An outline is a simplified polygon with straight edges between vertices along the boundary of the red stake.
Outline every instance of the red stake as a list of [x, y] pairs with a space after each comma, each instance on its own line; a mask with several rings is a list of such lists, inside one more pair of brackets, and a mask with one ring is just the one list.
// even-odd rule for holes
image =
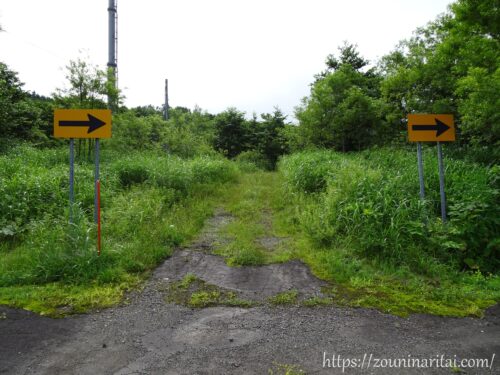
[[100, 256], [101, 252], [101, 224], [100, 203], [100, 180], [97, 180], [97, 237], [98, 235], [97, 242], [98, 256]]

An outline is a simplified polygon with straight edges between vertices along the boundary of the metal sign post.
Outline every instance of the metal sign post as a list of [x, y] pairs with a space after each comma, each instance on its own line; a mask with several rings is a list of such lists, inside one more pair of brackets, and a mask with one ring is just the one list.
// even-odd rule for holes
[[100, 255], [101, 248], [100, 229], [100, 183], [99, 179], [100, 147], [100, 138], [111, 138], [111, 125], [112, 119], [111, 110], [95, 109], [56, 109], [54, 112], [54, 136], [57, 138], [70, 138], [70, 157], [69, 196], [70, 205], [69, 214], [69, 221], [73, 223], [74, 187], [74, 138], [80, 138], [95, 139], [95, 161], [94, 184], [94, 220], [98, 227], [98, 254]]
[[419, 174], [420, 190], [420, 197], [422, 201], [425, 199], [425, 191], [424, 182], [423, 167], [422, 150], [422, 146], [420, 142], [418, 142], [417, 145], [417, 149], [418, 169]]
[[72, 210], [74, 202], [74, 139], [70, 137], [70, 157], [69, 164], [70, 162], [69, 173], [69, 222], [72, 223]]
[[445, 190], [444, 169], [444, 165], [443, 160], [441, 143], [437, 142], [438, 163], [439, 175], [440, 192], [441, 206], [441, 213], [442, 223], [446, 223], [447, 219], [446, 218], [446, 199]]
[[99, 164], [100, 160], [99, 155], [100, 147], [99, 143], [99, 139], [98, 137], [95, 141], [95, 162], [94, 183], [94, 208], [95, 206], [94, 213], [94, 220], [96, 224], [98, 221], [98, 191], [97, 193], [98, 187], [97, 189], [99, 178]]
[[441, 209], [441, 218], [443, 223], [447, 222], [446, 213], [446, 202], [444, 172], [444, 167], [441, 142], [455, 141], [455, 128], [453, 115], [439, 114], [408, 114], [408, 138], [410, 142], [417, 142], [417, 150], [418, 166], [420, 189], [420, 196], [421, 200], [425, 199], [423, 167], [422, 150], [421, 142], [437, 142], [440, 193]]

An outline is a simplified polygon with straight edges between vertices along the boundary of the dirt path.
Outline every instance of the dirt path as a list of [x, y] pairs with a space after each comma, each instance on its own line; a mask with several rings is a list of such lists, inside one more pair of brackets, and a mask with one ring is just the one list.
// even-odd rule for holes
[[[463, 359], [486, 358], [491, 362], [493, 354], [500, 354], [500, 308], [496, 306], [488, 311], [484, 319], [459, 319], [420, 315], [402, 318], [367, 309], [324, 307], [274, 306], [268, 299], [282, 292], [296, 291], [301, 300], [320, 296], [323, 282], [312, 276], [307, 267], [298, 261], [257, 267], [228, 267], [222, 258], [211, 254], [212, 248], [222, 241], [218, 232], [233, 219], [224, 210], [218, 210], [197, 239], [188, 247], [179, 249], [156, 270], [143, 291], [135, 293], [122, 306], [91, 314], [59, 319], [44, 318], [29, 312], [0, 307], [0, 373], [13, 374], [297, 374], [342, 374], [342, 359], [358, 360], [359, 367], [366, 353], [364, 368], [345, 368], [345, 374], [453, 374], [450, 368], [437, 368], [438, 357]], [[250, 308], [241, 302], [231, 306], [192, 308], [165, 301], [188, 274], [210, 286], [213, 293], [228, 293], [249, 304]], [[379, 365], [387, 364], [385, 359], [435, 359], [431, 368], [374, 368], [377, 359], [384, 359]], [[494, 358], [493, 368], [465, 370], [465, 374], [500, 374], [499, 358]], [[269, 246], [278, 241], [269, 238]], [[371, 355], [370, 368], [366, 369]]]

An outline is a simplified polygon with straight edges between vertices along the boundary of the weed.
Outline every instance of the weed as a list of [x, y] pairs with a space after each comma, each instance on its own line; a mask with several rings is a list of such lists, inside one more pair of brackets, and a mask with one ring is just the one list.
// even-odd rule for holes
[[330, 297], [321, 297], [315, 296], [309, 298], [305, 300], [301, 303], [303, 306], [310, 307], [325, 306], [330, 305], [333, 303], [333, 299]]
[[305, 373], [298, 365], [283, 364], [275, 362], [274, 364], [273, 362], [273, 368], [269, 369], [268, 374], [271, 375], [305, 375]]
[[251, 301], [240, 299], [235, 292], [229, 291], [208, 283], [192, 274], [188, 273], [179, 281], [170, 283], [167, 288], [165, 300], [170, 303], [175, 303], [194, 308], [200, 308], [214, 306], [247, 307], [246, 308], [256, 305]]
[[278, 305], [288, 305], [297, 304], [298, 294], [297, 290], [291, 290], [289, 291], [279, 293], [274, 296], [268, 298], [268, 302], [275, 306]]

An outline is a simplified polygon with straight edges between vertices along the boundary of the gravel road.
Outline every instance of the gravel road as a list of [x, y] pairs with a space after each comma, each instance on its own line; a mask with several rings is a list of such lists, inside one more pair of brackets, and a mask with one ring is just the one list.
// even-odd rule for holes
[[[305, 265], [297, 261], [261, 267], [228, 268], [222, 259], [206, 251], [217, 238], [216, 231], [231, 219], [220, 212], [210, 220], [200, 237], [187, 248], [179, 249], [156, 270], [142, 291], [131, 294], [123, 305], [97, 312], [58, 319], [43, 317], [27, 311], [0, 307], [0, 374], [122, 374], [364, 374], [453, 374], [459, 371], [440, 367], [448, 359], [493, 359], [492, 367], [463, 369], [461, 374], [500, 374], [500, 309], [498, 305], [489, 309], [483, 319], [465, 318], [446, 318], [420, 314], [402, 318], [367, 309], [328, 307], [274, 307], [268, 304], [247, 308], [222, 306], [196, 309], [165, 302], [166, 286], [190, 272], [207, 282], [238, 293], [242, 297], [261, 301], [277, 292], [294, 289], [304, 296], [318, 295], [323, 282], [314, 278]], [[410, 367], [388, 368], [392, 359], [419, 359], [421, 367], [432, 358], [428, 368]]]

